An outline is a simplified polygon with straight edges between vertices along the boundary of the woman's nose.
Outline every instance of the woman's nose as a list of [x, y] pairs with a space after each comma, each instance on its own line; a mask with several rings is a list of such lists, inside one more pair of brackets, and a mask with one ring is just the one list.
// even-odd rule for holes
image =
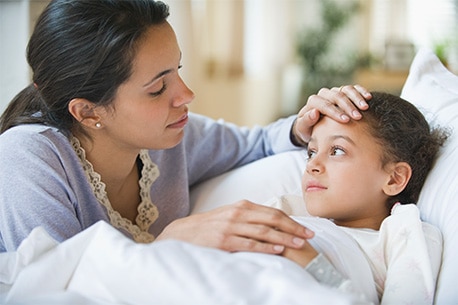
[[186, 84], [180, 77], [180, 91], [175, 98], [172, 104], [176, 107], [182, 106], [182, 105], [191, 103], [195, 97], [194, 93]]

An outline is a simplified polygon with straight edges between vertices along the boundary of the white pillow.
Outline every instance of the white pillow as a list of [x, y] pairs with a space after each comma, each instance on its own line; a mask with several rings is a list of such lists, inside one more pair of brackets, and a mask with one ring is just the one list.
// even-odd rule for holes
[[233, 203], [240, 200], [245, 199], [261, 204], [265, 203], [272, 198], [287, 194], [296, 194], [301, 195], [301, 179], [306, 163], [306, 154], [305, 150], [294, 151], [286, 152], [271, 156], [246, 165], [211, 179], [193, 188], [190, 197], [193, 208], [192, 212], [195, 213], [207, 211], [226, 204]]
[[458, 299], [458, 292], [456, 288], [458, 277], [458, 158], [458, 138], [455, 131], [458, 130], [458, 77], [446, 69], [434, 53], [428, 49], [421, 49], [417, 54], [412, 63], [409, 75], [403, 89], [401, 96], [415, 105], [422, 111], [432, 125], [438, 125], [450, 128], [452, 133], [440, 153], [439, 157], [424, 186], [418, 203], [423, 219], [439, 227], [443, 234], [444, 242], [443, 260], [438, 282], [438, 288], [436, 296], [436, 304], [449, 304], [456, 303]]

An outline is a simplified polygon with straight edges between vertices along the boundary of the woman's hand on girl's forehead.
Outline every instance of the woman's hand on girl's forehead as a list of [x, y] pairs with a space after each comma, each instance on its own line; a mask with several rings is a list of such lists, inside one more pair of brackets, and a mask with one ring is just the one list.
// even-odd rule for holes
[[319, 121], [321, 115], [325, 115], [339, 122], [345, 123], [352, 119], [359, 120], [362, 116], [360, 111], [368, 108], [367, 100], [372, 97], [369, 91], [363, 87], [358, 85], [346, 85], [348, 86], [335, 87], [330, 89], [326, 88], [321, 89], [318, 94], [310, 96], [305, 106], [300, 110], [295, 124], [293, 127], [293, 133], [295, 137], [300, 142], [308, 143], [313, 126]]

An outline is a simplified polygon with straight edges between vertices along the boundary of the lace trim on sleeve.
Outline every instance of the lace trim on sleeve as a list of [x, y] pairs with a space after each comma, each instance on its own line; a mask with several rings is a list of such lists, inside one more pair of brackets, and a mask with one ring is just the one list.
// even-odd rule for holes
[[140, 158], [143, 163], [143, 168], [141, 173], [141, 177], [139, 181], [141, 202], [137, 208], [138, 214], [136, 218], [136, 224], [133, 224], [130, 220], [123, 217], [112, 207], [105, 190], [106, 186], [104, 182], [102, 182], [101, 177], [94, 169], [92, 164], [87, 160], [85, 150], [81, 146], [79, 141], [74, 135], [70, 141], [81, 162], [85, 173], [98, 202], [106, 208], [111, 225], [119, 229], [122, 229], [130, 233], [135, 241], [141, 243], [146, 243], [154, 241], [155, 236], [148, 232], [149, 227], [158, 219], [159, 212], [156, 206], [152, 202], [150, 195], [150, 189], [152, 184], [159, 176], [159, 170], [156, 164], [152, 162], [146, 150], [140, 151]]

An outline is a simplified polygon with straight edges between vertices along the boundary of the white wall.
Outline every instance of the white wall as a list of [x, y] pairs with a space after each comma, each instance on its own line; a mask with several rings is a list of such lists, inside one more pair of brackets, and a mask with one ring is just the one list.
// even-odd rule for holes
[[50, 0], [24, 0], [4, 1], [0, 0], [0, 96], [0, 112], [1, 114], [13, 97], [29, 84], [31, 80], [30, 70], [26, 58], [26, 49], [29, 38], [37, 18], [49, 1]]
[[0, 114], [4, 110], [11, 99], [30, 82], [29, 79], [28, 65], [25, 58], [25, 51], [29, 35], [29, 2], [26, 0], [20, 0], [16, 1], [0, 1], [0, 40], [1, 44], [0, 53]]

